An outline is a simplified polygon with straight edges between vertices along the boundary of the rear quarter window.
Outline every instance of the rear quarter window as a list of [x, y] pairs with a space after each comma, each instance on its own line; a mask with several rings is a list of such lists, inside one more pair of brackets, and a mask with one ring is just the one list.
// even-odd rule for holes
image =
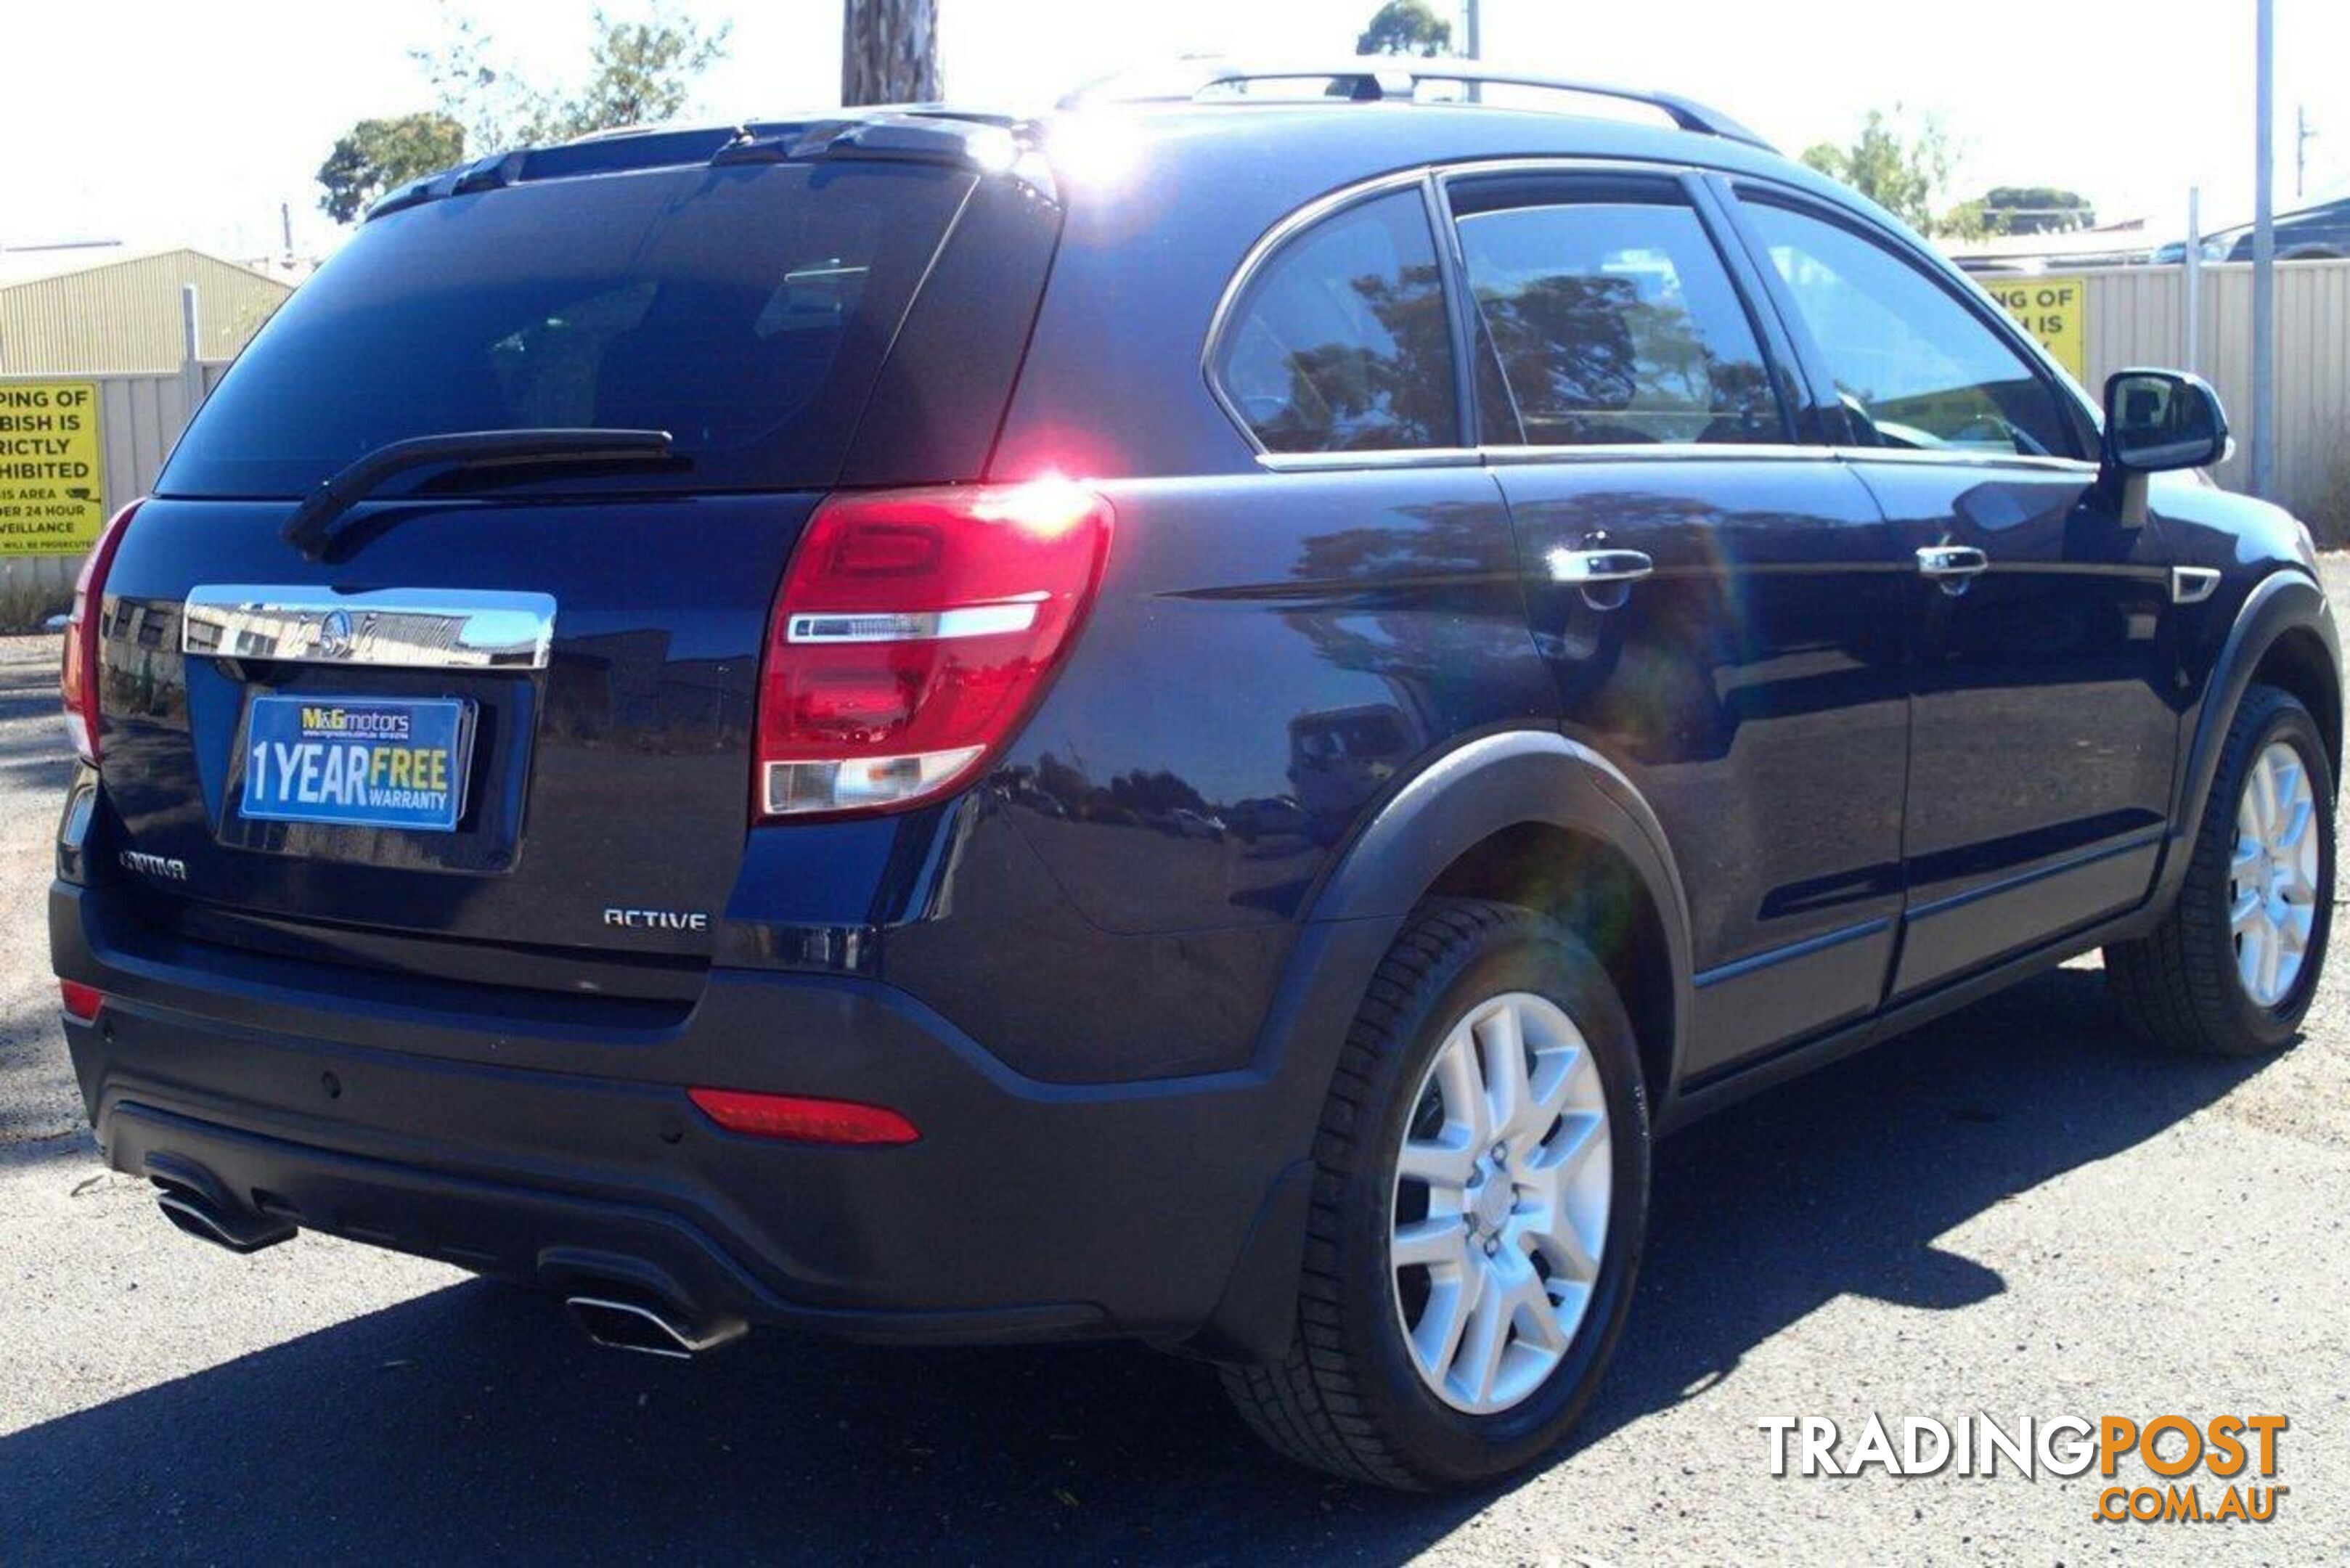
[[1423, 198], [1417, 186], [1350, 206], [1285, 242], [1250, 278], [1222, 337], [1211, 372], [1228, 406], [1268, 452], [1287, 453], [1424, 448], [1457, 444], [1458, 421], [1451, 335], [1433, 239]]
[[559, 427], [667, 430], [682, 462], [638, 485], [703, 489], [791, 488], [831, 481], [900, 319], [973, 182], [966, 171], [879, 163], [666, 169], [532, 183], [432, 202], [370, 223], [276, 315], [196, 417], [158, 485], [173, 495], [296, 496], [388, 441], [445, 431]]

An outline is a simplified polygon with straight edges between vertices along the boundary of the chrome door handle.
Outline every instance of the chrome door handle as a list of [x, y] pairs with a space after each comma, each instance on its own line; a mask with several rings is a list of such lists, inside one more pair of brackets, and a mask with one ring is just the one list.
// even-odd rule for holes
[[1969, 546], [1936, 545], [1918, 548], [1916, 555], [1919, 572], [1926, 576], [1949, 583], [1955, 580], [1960, 584], [1987, 570], [1990, 563], [1987, 554], [1981, 549]]
[[1558, 584], [1581, 587], [1637, 582], [1652, 575], [1655, 569], [1653, 559], [1643, 552], [1627, 549], [1606, 549], [1570, 551], [1563, 548], [1551, 551], [1546, 558], [1551, 578]]

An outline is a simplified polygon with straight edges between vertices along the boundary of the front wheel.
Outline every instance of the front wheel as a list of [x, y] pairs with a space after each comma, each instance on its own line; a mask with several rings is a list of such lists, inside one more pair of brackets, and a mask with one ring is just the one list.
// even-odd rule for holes
[[2230, 729], [2178, 899], [2161, 925], [2146, 938], [2106, 949], [2109, 984], [2139, 1033], [2174, 1050], [2240, 1057], [2265, 1054], [2291, 1043], [2314, 997], [2328, 943], [2334, 870], [2334, 781], [2325, 746], [2314, 722], [2300, 701], [2277, 688], [2249, 688]]
[[1426, 906], [1388, 952], [1349, 1034], [1316, 1137], [1315, 1192], [1294, 1345], [1282, 1365], [1226, 1370], [1226, 1389], [1258, 1434], [1294, 1459], [1347, 1478], [1411, 1490], [1474, 1483], [1521, 1467], [1554, 1447], [1586, 1405], [1623, 1324], [1646, 1223], [1649, 1150], [1648, 1109], [1631, 1025], [1604, 969], [1572, 933], [1529, 909], [1500, 903], [1451, 900]]

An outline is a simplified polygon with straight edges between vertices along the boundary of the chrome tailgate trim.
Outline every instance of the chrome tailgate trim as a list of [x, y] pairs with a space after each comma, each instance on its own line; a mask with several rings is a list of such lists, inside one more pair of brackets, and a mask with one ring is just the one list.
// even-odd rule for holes
[[181, 649], [186, 656], [415, 669], [544, 670], [549, 661], [556, 601], [546, 594], [483, 590], [392, 588], [345, 593], [312, 587], [228, 584], [198, 586], [188, 594], [182, 618]]

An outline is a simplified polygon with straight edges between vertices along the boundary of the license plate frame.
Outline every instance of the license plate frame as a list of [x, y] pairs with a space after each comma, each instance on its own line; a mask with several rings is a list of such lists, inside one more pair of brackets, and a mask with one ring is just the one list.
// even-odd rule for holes
[[476, 704], [471, 699], [255, 693], [247, 702], [237, 809], [245, 819], [383, 831], [454, 834], [463, 817], [477, 717]]

